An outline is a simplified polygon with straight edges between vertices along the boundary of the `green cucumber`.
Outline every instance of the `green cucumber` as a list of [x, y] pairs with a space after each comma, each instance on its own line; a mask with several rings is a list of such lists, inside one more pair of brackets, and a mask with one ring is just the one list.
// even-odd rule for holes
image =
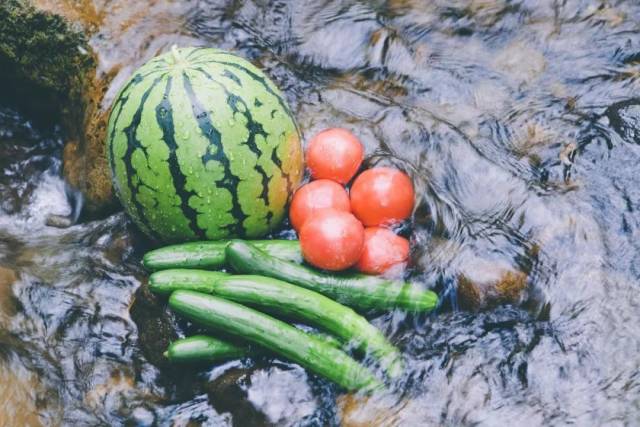
[[[164, 355], [168, 360], [174, 363], [210, 363], [259, 355], [260, 351], [247, 345], [237, 345], [212, 337], [204, 335], [196, 335], [187, 338], [179, 339], [171, 343]], [[324, 334], [311, 333], [311, 335], [333, 347], [339, 349], [341, 348], [341, 343], [331, 336]]]
[[371, 389], [381, 387], [381, 383], [365, 368], [342, 351], [332, 347], [324, 342], [283, 322], [248, 307], [213, 296], [196, 292], [179, 290], [173, 293], [169, 299], [169, 306], [179, 314], [210, 329], [220, 331], [268, 349], [272, 352], [292, 361], [313, 372], [330, 380], [348, 390]]
[[194, 271], [205, 274], [209, 281], [231, 276], [228, 273], [185, 269], [171, 269], [152, 273], [149, 278], [149, 287], [152, 292], [164, 295], [168, 295], [177, 290], [189, 290], [206, 293], [210, 293], [210, 284], [202, 279], [199, 275], [193, 275]]
[[[147, 252], [142, 259], [144, 267], [152, 271], [174, 268], [217, 269], [226, 266], [225, 249], [230, 240], [213, 241], [192, 242], [167, 246]], [[302, 262], [302, 257], [299, 242], [295, 240], [252, 240], [251, 244], [268, 253], [278, 258], [300, 263]]]
[[226, 248], [227, 261], [238, 273], [262, 275], [282, 280], [323, 294], [339, 302], [359, 310], [386, 310], [397, 308], [414, 312], [427, 312], [432, 310], [437, 306], [438, 298], [434, 292], [422, 289], [414, 284], [390, 280], [376, 276], [371, 276], [359, 274], [324, 274], [307, 267], [276, 258], [242, 240], [232, 240]]
[[351, 309], [316, 292], [275, 279], [261, 276], [243, 275], [229, 276], [201, 270], [164, 270], [152, 274], [149, 281], [152, 291], [158, 288], [175, 290], [181, 288], [212, 294], [238, 303], [255, 307], [277, 315], [291, 316], [297, 320], [326, 331], [358, 349], [374, 356], [391, 377], [398, 377], [404, 369], [400, 352], [386, 339], [382, 333], [361, 316]]
[[244, 357], [248, 355], [250, 351], [249, 346], [239, 346], [216, 338], [203, 335], [198, 335], [187, 338], [180, 339], [170, 344], [164, 356], [170, 361], [177, 363], [194, 363], [215, 362]]

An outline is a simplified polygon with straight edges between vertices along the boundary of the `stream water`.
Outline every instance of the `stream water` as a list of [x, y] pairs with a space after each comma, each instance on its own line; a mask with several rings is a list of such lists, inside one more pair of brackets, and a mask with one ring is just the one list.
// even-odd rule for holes
[[[17, 111], [10, 98], [0, 101], [0, 426], [50, 425], [235, 426], [256, 425], [637, 425], [640, 421], [640, 178], [640, 3], [633, 1], [560, 0], [350, 1], [195, 1], [178, 3], [154, 0], [153, 8], [170, 8], [173, 33], [158, 38], [158, 51], [178, 40], [233, 49], [263, 68], [286, 93], [306, 138], [327, 126], [351, 128], [364, 142], [369, 164], [394, 164], [410, 172], [417, 189], [417, 207], [411, 230], [414, 277], [442, 294], [445, 304], [434, 315], [414, 317], [395, 312], [372, 319], [406, 355], [408, 371], [389, 394], [367, 400], [346, 396], [330, 384], [289, 363], [269, 358], [240, 360], [201, 370], [156, 365], [151, 350], [163, 332], [163, 321], [176, 325], [174, 318], [136, 292], [146, 277], [139, 260], [148, 245], [122, 213], [63, 229], [46, 226], [47, 215], [72, 212], [60, 169], [63, 136], [55, 123], [42, 122]], [[517, 304], [501, 304], [476, 311], [460, 310], [456, 291], [461, 275], [481, 284], [511, 270], [527, 273], [527, 288]], [[99, 6], [109, 13], [109, 0]]]

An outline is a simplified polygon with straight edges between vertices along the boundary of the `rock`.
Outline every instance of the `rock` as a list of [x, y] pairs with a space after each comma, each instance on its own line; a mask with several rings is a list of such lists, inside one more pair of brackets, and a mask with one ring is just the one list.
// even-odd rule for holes
[[398, 403], [387, 396], [380, 397], [376, 396], [369, 397], [351, 394], [345, 394], [337, 398], [338, 412], [342, 427], [388, 427], [402, 425], [398, 412], [399, 407], [405, 406], [404, 404], [398, 405]]
[[0, 288], [5, 288], [3, 287], [11, 286], [17, 279], [16, 272], [11, 269], [4, 267], [0, 266]]
[[136, 382], [133, 372], [127, 368], [123, 368], [125, 369], [112, 371], [106, 378], [102, 378], [100, 382], [94, 383], [92, 387], [86, 393], [83, 400], [83, 404], [89, 408], [96, 411], [103, 407], [107, 401], [119, 399], [126, 400], [130, 399], [135, 393]]
[[[163, 0], [148, 2], [131, 2], [127, 0], [113, 0], [100, 6], [89, 0], [2, 0], [0, 4], [0, 86], [14, 89], [15, 98], [28, 100], [28, 106], [47, 106], [45, 113], [60, 118], [67, 138], [63, 154], [63, 172], [68, 183], [84, 195], [84, 211], [90, 218], [112, 212], [118, 205], [112, 190], [111, 178], [105, 152], [105, 137], [108, 115], [112, 100], [122, 84], [136, 68], [174, 43], [199, 44], [196, 40], [180, 34], [186, 8], [193, 5]], [[43, 100], [34, 103], [34, 98]]]
[[60, 16], [42, 9], [37, 1], [19, 0], [5, 0], [0, 5], [0, 78], [3, 87], [13, 88], [17, 102], [28, 100], [27, 108], [45, 106], [40, 114], [52, 114], [61, 121], [69, 142], [65, 150], [64, 173], [69, 183], [84, 193], [87, 201], [86, 209], [93, 214], [114, 205], [104, 150], [96, 141], [103, 141], [99, 126], [94, 124], [97, 107], [102, 98], [103, 83], [96, 77], [96, 62], [83, 27]]
[[[40, 418], [39, 413], [43, 410], [39, 406], [38, 397], [42, 390], [42, 386], [38, 382], [36, 377], [25, 369], [22, 365], [15, 361], [5, 360], [0, 352], [0, 384], [2, 384], [2, 392], [0, 392], [0, 426], [14, 426], [37, 427], [45, 425]], [[5, 343], [0, 340], [0, 348]]]
[[497, 306], [503, 304], [518, 304], [522, 301], [527, 285], [527, 275], [520, 271], [498, 267], [492, 272], [493, 277], [489, 278], [482, 276], [462, 274], [458, 275], [458, 303], [462, 309], [474, 311]]
[[13, 316], [16, 310], [15, 303], [15, 299], [12, 290], [12, 285], [17, 281], [17, 276], [14, 270], [0, 266], [0, 325], [4, 323], [4, 319]]
[[4, 0], [0, 4], [0, 59], [2, 78], [34, 85], [37, 90], [44, 91], [50, 96], [60, 101], [57, 105], [63, 107], [65, 114], [75, 114], [70, 110], [79, 107], [78, 103], [85, 88], [85, 84], [94, 66], [94, 61], [88, 50], [86, 39], [83, 33], [59, 16], [40, 11], [28, 0]]
[[271, 425], [263, 414], [257, 410], [247, 399], [247, 393], [242, 384], [248, 381], [251, 375], [251, 370], [235, 368], [227, 371], [206, 386], [210, 402], [214, 408], [219, 413], [227, 412], [231, 413], [234, 426], [269, 426]]
[[46, 225], [51, 227], [60, 228], [67, 228], [73, 226], [73, 218], [69, 216], [60, 215], [54, 214], [50, 214], [46, 219]]
[[150, 291], [147, 284], [144, 282], [136, 292], [130, 311], [132, 318], [136, 324], [139, 332], [139, 344], [146, 359], [151, 363], [160, 367], [168, 367], [167, 362], [163, 355], [170, 343], [179, 337], [164, 304]]

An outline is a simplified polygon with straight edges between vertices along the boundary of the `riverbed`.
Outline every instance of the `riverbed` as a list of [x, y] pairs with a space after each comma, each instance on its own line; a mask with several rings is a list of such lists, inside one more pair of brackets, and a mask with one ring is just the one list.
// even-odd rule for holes
[[[25, 112], [9, 97], [0, 100], [0, 426], [49, 425], [234, 426], [259, 425], [321, 426], [328, 425], [634, 425], [640, 421], [640, 229], [640, 3], [629, 1], [547, 0], [373, 1], [206, 1], [177, 3], [156, 0], [150, 12], [172, 20], [147, 23], [167, 29], [154, 48], [162, 52], [174, 42], [222, 47], [244, 56], [264, 70], [283, 91], [298, 120], [305, 140], [323, 128], [340, 125], [356, 133], [366, 146], [367, 165], [388, 164], [407, 170], [417, 187], [416, 212], [404, 232], [412, 241], [411, 278], [440, 293], [444, 304], [428, 317], [391, 312], [371, 319], [402, 351], [409, 369], [388, 394], [367, 400], [350, 396], [292, 363], [268, 357], [238, 360], [203, 369], [164, 366], [150, 353], [165, 321], [179, 334], [189, 329], [140, 290], [147, 276], [140, 264], [141, 255], [151, 246], [121, 211], [100, 219], [83, 219], [65, 230], [46, 225], [51, 215], [72, 215], [80, 196], [64, 184], [61, 169], [64, 136], [57, 122]], [[507, 270], [526, 276], [526, 289], [509, 303], [461, 307], [458, 291], [461, 277], [488, 284]], [[105, 1], [96, 6], [103, 13], [129, 14]], [[108, 38], [93, 37], [107, 53]], [[286, 227], [278, 236], [292, 236]]]

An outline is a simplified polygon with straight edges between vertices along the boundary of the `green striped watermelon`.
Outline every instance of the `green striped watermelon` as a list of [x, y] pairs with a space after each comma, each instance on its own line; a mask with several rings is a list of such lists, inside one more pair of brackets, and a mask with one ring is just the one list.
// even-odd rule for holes
[[303, 169], [302, 153], [299, 133], [290, 109], [279, 91], [266, 75], [247, 61], [228, 52], [210, 48], [175, 48], [170, 52], [156, 57], [138, 69], [121, 90], [112, 107], [108, 125], [107, 152], [116, 192], [126, 211], [137, 225], [152, 238], [166, 242], [233, 237], [261, 237], [281, 222], [292, 191], [299, 184]]

